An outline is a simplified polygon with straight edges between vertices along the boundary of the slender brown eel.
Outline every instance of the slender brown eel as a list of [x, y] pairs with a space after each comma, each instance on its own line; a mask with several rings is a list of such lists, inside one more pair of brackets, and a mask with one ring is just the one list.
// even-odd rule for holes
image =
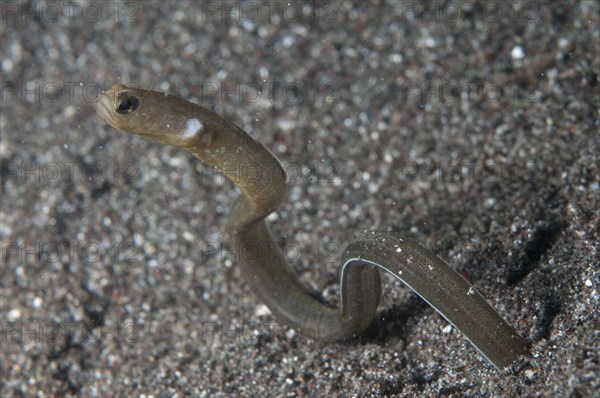
[[318, 340], [333, 341], [351, 338], [365, 330], [375, 316], [381, 294], [380, 269], [389, 272], [413, 290], [450, 322], [498, 369], [506, 368], [521, 355], [528, 353], [524, 340], [500, 316], [471, 284], [433, 253], [416, 242], [391, 232], [372, 231], [363, 233], [345, 249], [341, 262], [341, 309], [328, 306], [312, 296], [287, 263], [271, 237], [264, 220], [270, 214], [280, 205], [285, 191], [286, 173], [274, 155], [235, 124], [203, 107], [180, 98], [158, 92], [128, 87], [119, 83], [101, 93], [94, 105], [97, 114], [112, 127], [162, 143], [182, 148], [223, 173], [239, 187], [241, 193], [233, 205], [227, 226], [232, 245], [240, 249], [239, 264], [246, 281], [255, 293], [283, 323], [294, 326], [304, 335]]

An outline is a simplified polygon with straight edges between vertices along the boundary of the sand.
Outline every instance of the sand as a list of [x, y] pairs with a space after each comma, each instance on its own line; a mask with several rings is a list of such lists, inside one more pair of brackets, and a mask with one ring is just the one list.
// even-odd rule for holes
[[[593, 396], [600, 386], [598, 358], [599, 326], [599, 81], [600, 67], [599, 4], [593, 1], [488, 3], [477, 6], [467, 2], [332, 2], [312, 6], [296, 3], [154, 1], [135, 3], [2, 3], [1, 44], [2, 96], [0, 117], [2, 176], [1, 227], [1, 396], [170, 397], [287, 396], [457, 396]], [[310, 289], [334, 305], [338, 303], [339, 253], [363, 229], [397, 230], [419, 240], [468, 278], [529, 343], [532, 354], [501, 373], [496, 370], [453, 328], [408, 289], [385, 275], [384, 293], [376, 320], [361, 337], [346, 343], [319, 343], [300, 337], [270, 314], [245, 285], [223, 231], [230, 207], [238, 192], [233, 184], [186, 153], [119, 132], [102, 123], [89, 105], [99, 90], [119, 81], [174, 94], [202, 104], [233, 120], [280, 158], [289, 174], [287, 197], [268, 223], [292, 266]]]

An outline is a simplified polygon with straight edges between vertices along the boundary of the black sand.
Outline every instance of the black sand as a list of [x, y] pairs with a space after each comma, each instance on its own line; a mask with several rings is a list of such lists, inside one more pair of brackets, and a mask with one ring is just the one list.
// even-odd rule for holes
[[[600, 68], [599, 5], [596, 1], [552, 2], [542, 6], [527, 2], [490, 2], [476, 7], [467, 2], [324, 3], [316, 7], [291, 3], [152, 2], [104, 4], [100, 17], [94, 3], [78, 3], [56, 15], [56, 3], [2, 3], [1, 43], [2, 99], [0, 155], [2, 162], [1, 240], [2, 326], [1, 369], [2, 396], [170, 397], [191, 396], [593, 396], [600, 386], [598, 358], [599, 332], [599, 81]], [[530, 343], [532, 356], [499, 373], [444, 320], [405, 287], [387, 277], [378, 318], [362, 337], [344, 344], [321, 344], [300, 338], [271, 316], [246, 287], [221, 231], [236, 193], [233, 185], [184, 152], [117, 132], [103, 124], [88, 104], [98, 86], [107, 87], [118, 81], [168, 92], [203, 103], [237, 123], [274, 152], [288, 167], [290, 178], [287, 199], [269, 223], [302, 280], [327, 301], [337, 303], [339, 253], [360, 229], [393, 229], [406, 232], [436, 252], [467, 277]]]

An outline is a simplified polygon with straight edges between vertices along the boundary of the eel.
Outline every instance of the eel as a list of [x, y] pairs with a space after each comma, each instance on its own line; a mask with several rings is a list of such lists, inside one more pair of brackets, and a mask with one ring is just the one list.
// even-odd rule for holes
[[340, 308], [333, 307], [316, 298], [299, 280], [274, 241], [264, 219], [278, 208], [285, 195], [286, 174], [278, 159], [266, 148], [229, 120], [199, 105], [169, 94], [136, 88], [117, 83], [109, 89], [102, 91], [93, 106], [99, 117], [112, 127], [164, 144], [181, 148], [221, 172], [242, 191], [233, 204], [226, 226], [231, 245], [241, 252], [237, 261], [246, 282], [258, 297], [280, 321], [295, 328], [301, 335], [320, 341], [339, 341], [353, 338], [363, 332], [371, 323], [376, 314], [381, 295], [380, 270], [386, 271], [401, 281], [422, 298], [463, 334], [482, 355], [499, 370], [506, 368], [522, 355], [528, 355], [527, 343], [498, 313], [468, 281], [435, 254], [418, 243], [395, 232], [363, 231], [346, 248], [342, 255], [340, 277]]

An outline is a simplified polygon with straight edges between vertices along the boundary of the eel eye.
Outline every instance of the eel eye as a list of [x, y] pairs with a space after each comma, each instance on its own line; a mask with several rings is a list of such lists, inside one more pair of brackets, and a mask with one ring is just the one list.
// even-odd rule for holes
[[128, 114], [138, 109], [140, 105], [140, 100], [130, 92], [123, 92], [118, 94], [117, 102], [116, 107], [116, 112], [120, 114]]

